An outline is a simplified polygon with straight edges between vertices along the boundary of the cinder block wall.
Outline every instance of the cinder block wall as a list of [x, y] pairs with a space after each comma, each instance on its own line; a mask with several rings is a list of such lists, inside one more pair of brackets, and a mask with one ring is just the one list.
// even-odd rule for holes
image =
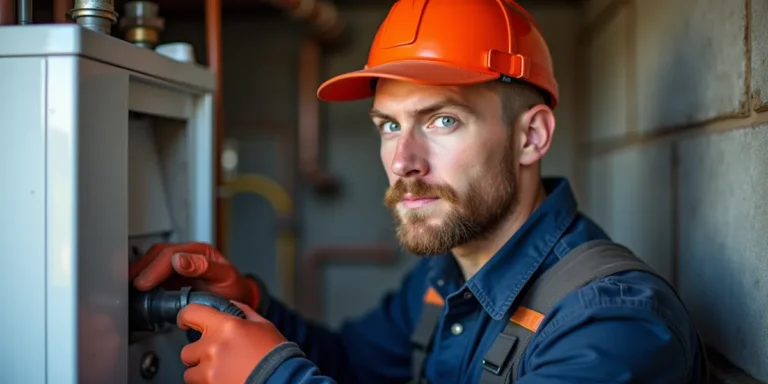
[[763, 383], [768, 380], [768, 195], [768, 0], [589, 0], [584, 6], [585, 19], [580, 44], [583, 55], [583, 120], [577, 149], [581, 157], [582, 199], [588, 212], [617, 240], [627, 244], [677, 285], [708, 345], [739, 369]]

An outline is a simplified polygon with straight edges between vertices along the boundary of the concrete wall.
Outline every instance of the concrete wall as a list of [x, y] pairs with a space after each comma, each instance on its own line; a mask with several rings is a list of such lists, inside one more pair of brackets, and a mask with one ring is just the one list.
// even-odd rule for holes
[[568, 5], [562, 2], [548, 4], [539, 0], [520, 1], [537, 21], [548, 44], [553, 59], [556, 78], [558, 82], [560, 93], [560, 102], [555, 110], [556, 128], [552, 144], [547, 154], [542, 161], [542, 175], [562, 176], [568, 178], [574, 187], [578, 188], [580, 184], [577, 172], [576, 148], [574, 144], [579, 126], [579, 118], [580, 92], [578, 87], [579, 81], [579, 68], [576, 64], [579, 53], [577, 49], [578, 35], [574, 32], [580, 27], [580, 10], [575, 3]]
[[618, 240], [627, 244], [676, 284], [693, 314], [708, 345], [723, 355], [725, 359], [757, 380], [768, 381], [768, 236], [768, 192], [768, 112], [768, 0], [591, 0], [586, 3], [580, 45], [585, 55], [583, 84], [585, 117], [579, 146], [586, 210]]

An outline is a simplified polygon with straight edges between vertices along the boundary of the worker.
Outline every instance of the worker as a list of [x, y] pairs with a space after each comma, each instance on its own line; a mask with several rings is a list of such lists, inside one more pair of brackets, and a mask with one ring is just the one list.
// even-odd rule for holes
[[333, 78], [318, 88], [319, 99], [337, 102], [373, 98], [370, 116], [380, 135], [380, 155], [390, 186], [382, 200], [393, 213], [397, 237], [403, 248], [420, 258], [394, 291], [387, 293], [375, 308], [333, 330], [308, 321], [271, 296], [256, 276], [243, 276], [212, 245], [196, 243], [164, 244], [153, 247], [131, 270], [137, 289], [148, 290], [180, 275], [192, 286], [232, 299], [248, 315], [245, 320], [193, 303], [178, 313], [178, 326], [203, 332], [200, 340], [184, 346], [180, 358], [188, 367], [184, 376], [187, 383], [531, 383], [704, 383], [705, 354], [689, 313], [673, 288], [663, 278], [611, 241], [602, 229], [579, 211], [568, 179], [541, 177], [541, 160], [551, 148], [556, 126], [554, 112], [560, 97], [548, 48], [532, 15], [512, 0], [399, 0], [393, 5], [373, 41], [365, 68]]

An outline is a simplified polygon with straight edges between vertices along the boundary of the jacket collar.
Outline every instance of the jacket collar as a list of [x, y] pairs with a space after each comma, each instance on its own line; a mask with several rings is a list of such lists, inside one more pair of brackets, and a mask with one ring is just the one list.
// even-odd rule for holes
[[[547, 197], [522, 226], [488, 262], [468, 281], [463, 283], [472, 293], [490, 316], [497, 320], [505, 316], [521, 290], [536, 272], [577, 215], [577, 204], [569, 183], [565, 178], [544, 178], [543, 182]], [[451, 253], [434, 257], [430, 264], [430, 284], [442, 286], [444, 281], [463, 282], [459, 268]], [[455, 287], [462, 284], [449, 284]], [[463, 287], [456, 292], [464, 291]]]

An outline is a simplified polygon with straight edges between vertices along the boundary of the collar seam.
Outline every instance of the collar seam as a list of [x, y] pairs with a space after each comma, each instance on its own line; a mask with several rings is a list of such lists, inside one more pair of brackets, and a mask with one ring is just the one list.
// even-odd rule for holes
[[540, 255], [527, 271], [522, 276], [522, 277], [502, 305], [497, 309], [484, 290], [473, 281], [470, 282], [470, 288], [477, 291], [476, 295], [483, 306], [493, 319], [500, 320], [510, 308], [513, 302], [517, 297], [522, 289], [529, 281], [534, 272], [540, 267], [545, 259], [551, 254], [554, 247], [561, 238], [566, 229], [570, 226], [576, 216], [576, 212], [569, 212], [568, 219], [563, 221], [558, 229], [552, 233], [554, 235], [549, 238], [547, 244], [544, 248], [544, 252], [538, 253]]

